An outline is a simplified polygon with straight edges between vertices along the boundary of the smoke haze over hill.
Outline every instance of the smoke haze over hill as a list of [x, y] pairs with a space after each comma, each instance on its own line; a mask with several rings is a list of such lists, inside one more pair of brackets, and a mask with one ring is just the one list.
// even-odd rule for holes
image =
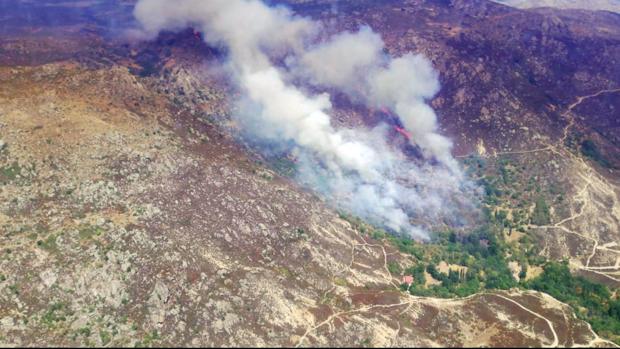
[[[143, 37], [154, 38], [161, 30], [178, 30], [191, 26], [204, 32], [207, 44], [226, 48], [228, 52], [227, 70], [242, 96], [237, 102], [239, 112], [234, 115], [246, 136], [280, 146], [288, 146], [299, 161], [299, 180], [325, 195], [339, 206], [394, 231], [421, 238], [427, 237], [424, 227], [411, 224], [412, 219], [432, 224], [439, 222], [460, 223], [459, 210], [469, 205], [466, 192], [472, 190], [451, 154], [452, 142], [438, 133], [437, 116], [426, 101], [439, 91], [438, 77], [429, 61], [421, 55], [407, 54], [401, 57], [389, 57], [383, 53], [384, 44], [380, 36], [366, 26], [355, 32], [344, 32], [325, 39], [318, 39], [324, 30], [321, 23], [296, 15], [284, 7], [270, 7], [259, 1], [186, 1], [140, 0], [133, 12], [143, 28]], [[308, 87], [341, 91], [371, 108], [386, 108], [398, 115], [404, 127], [412, 136], [409, 141], [422, 152], [424, 158], [414, 162], [386, 141], [387, 128], [381, 125], [373, 129], [338, 129], [333, 125], [329, 114], [332, 104], [329, 93], [307, 93]]]

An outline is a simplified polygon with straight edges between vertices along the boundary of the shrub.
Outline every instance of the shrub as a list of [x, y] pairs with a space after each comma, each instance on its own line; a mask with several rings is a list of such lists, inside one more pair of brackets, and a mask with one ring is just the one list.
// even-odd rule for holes
[[536, 201], [534, 210], [532, 216], [531, 220], [533, 224], [541, 226], [550, 224], [550, 213], [549, 208], [545, 200], [541, 195]]

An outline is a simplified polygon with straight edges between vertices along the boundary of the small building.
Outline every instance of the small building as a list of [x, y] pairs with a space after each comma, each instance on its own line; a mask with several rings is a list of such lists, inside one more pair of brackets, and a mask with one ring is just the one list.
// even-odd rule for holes
[[414, 280], [413, 276], [409, 275], [405, 275], [404, 277], [403, 275], [402, 281], [404, 284], [411, 285], [414, 281]]

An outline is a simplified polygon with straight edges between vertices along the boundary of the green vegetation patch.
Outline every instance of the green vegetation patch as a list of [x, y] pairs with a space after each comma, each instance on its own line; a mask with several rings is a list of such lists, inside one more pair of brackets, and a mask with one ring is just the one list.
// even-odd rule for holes
[[103, 229], [99, 227], [88, 225], [84, 225], [79, 228], [79, 236], [81, 240], [87, 240], [97, 236], [101, 235], [103, 231]]
[[389, 272], [394, 275], [400, 275], [402, 271], [401, 267], [397, 262], [391, 261], [393, 262], [388, 262], [387, 267]]
[[531, 220], [532, 224], [540, 226], [548, 225], [551, 221], [550, 216], [550, 210], [543, 196], [539, 196], [536, 201], [534, 210], [532, 214]]
[[[409, 253], [417, 258], [419, 262], [405, 270], [406, 274], [413, 276], [414, 282], [408, 289], [411, 294], [421, 296], [431, 296], [444, 298], [455, 297], [464, 297], [478, 292], [483, 289], [507, 289], [517, 286], [517, 282], [513, 277], [505, 257], [507, 246], [499, 237], [499, 227], [490, 224], [466, 235], [453, 232], [437, 233], [432, 242], [423, 245], [404, 237], [390, 238], [402, 252]], [[438, 270], [438, 264], [442, 261], [448, 264], [462, 266], [459, 271], [451, 269], [446, 273]], [[426, 286], [425, 270], [434, 279], [441, 283], [437, 285]], [[429, 250], [424, 254], [420, 252], [425, 249]]]
[[160, 336], [158, 332], [155, 330], [153, 330], [144, 337], [142, 341], [137, 342], [135, 345], [136, 348], [150, 347], [154, 345], [156, 341], [160, 340]]
[[55, 327], [58, 323], [67, 321], [67, 316], [71, 316], [73, 314], [64, 302], [56, 302], [51, 305], [49, 309], [45, 312], [41, 318], [41, 323], [42, 323], [49, 327]]
[[45, 250], [49, 252], [56, 252], [58, 251], [57, 240], [58, 236], [54, 234], [50, 234], [46, 239], [37, 241], [37, 246], [44, 250]]
[[611, 339], [620, 346], [620, 300], [612, 298], [612, 294], [606, 286], [588, 280], [580, 276], [575, 276], [571, 274], [567, 263], [549, 262], [543, 266], [543, 273], [538, 277], [523, 284], [524, 287], [546, 293], [561, 301], [571, 305], [580, 318], [589, 322], [598, 334]]
[[89, 337], [91, 336], [92, 332], [91, 328], [89, 326], [85, 326], [80, 328], [79, 328], [76, 330], [72, 336], [72, 339], [75, 340], [80, 336], [88, 340]]
[[[485, 195], [482, 201], [483, 222], [476, 228], [459, 231], [449, 229], [432, 233], [431, 241], [422, 243], [403, 236], [396, 236], [375, 228], [356, 217], [341, 212], [340, 217], [350, 223], [352, 227], [368, 238], [380, 241], [388, 241], [402, 252], [413, 257], [409, 266], [390, 263], [386, 266], [392, 274], [412, 276], [412, 284], [401, 284], [401, 289], [414, 295], [446, 298], [467, 296], [486, 290], [504, 290], [514, 288], [544, 292], [573, 307], [579, 318], [589, 322], [596, 333], [620, 344], [620, 301], [617, 290], [611, 290], [603, 285], [572, 274], [566, 263], [553, 262], [540, 255], [541, 246], [536, 235], [529, 232], [527, 228], [529, 224], [542, 226], [551, 224], [551, 204], [556, 210], [562, 209], [565, 202], [561, 184], [536, 175], [537, 171], [544, 171], [544, 167], [536, 169], [536, 165], [517, 159], [501, 158], [494, 162], [472, 156], [464, 161], [468, 175], [483, 188]], [[529, 281], [525, 281], [529, 266], [543, 266], [542, 274]], [[585, 143], [583, 147], [586, 156], [596, 159], [600, 154], [593, 144]], [[516, 238], [512, 234], [519, 234]]]
[[279, 175], [287, 177], [294, 177], [297, 173], [297, 167], [294, 161], [287, 158], [276, 158], [270, 161], [271, 166]]
[[99, 333], [102, 345], [105, 346], [110, 343], [112, 339], [112, 335], [108, 332], [104, 330], [100, 330]]
[[0, 183], [5, 184], [9, 183], [15, 180], [17, 177], [21, 172], [21, 168], [17, 161], [15, 161], [10, 165], [0, 168]]

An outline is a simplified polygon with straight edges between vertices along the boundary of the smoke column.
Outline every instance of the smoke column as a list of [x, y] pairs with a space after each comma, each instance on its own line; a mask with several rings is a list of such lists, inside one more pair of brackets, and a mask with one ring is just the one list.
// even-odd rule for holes
[[[428, 237], [423, 224], [413, 222], [435, 223], [449, 218], [458, 220], [458, 211], [468, 204], [465, 192], [471, 190], [451, 154], [452, 143], [437, 132], [437, 116], [426, 101], [440, 90], [437, 76], [428, 60], [421, 56], [409, 54], [394, 58], [383, 54], [384, 44], [380, 36], [365, 26], [356, 32], [344, 32], [323, 40], [318, 39], [323, 31], [321, 23], [295, 15], [286, 7], [270, 7], [258, 0], [139, 0], [134, 13], [147, 37], [154, 37], [162, 30], [179, 30], [191, 26], [202, 30], [207, 44], [226, 48], [229, 62], [226, 67], [241, 93], [235, 117], [244, 128], [248, 136], [278, 145], [290, 145], [292, 151], [299, 159], [299, 180], [321, 193], [337, 205], [378, 224], [400, 233], [423, 239]], [[411, 142], [421, 149], [427, 161], [412, 162], [386, 142], [385, 127], [370, 129], [338, 129], [332, 125], [329, 113], [332, 107], [329, 93], [311, 94], [304, 87], [310, 87], [340, 90], [371, 107], [387, 107], [398, 115], [407, 131], [412, 135]]]

